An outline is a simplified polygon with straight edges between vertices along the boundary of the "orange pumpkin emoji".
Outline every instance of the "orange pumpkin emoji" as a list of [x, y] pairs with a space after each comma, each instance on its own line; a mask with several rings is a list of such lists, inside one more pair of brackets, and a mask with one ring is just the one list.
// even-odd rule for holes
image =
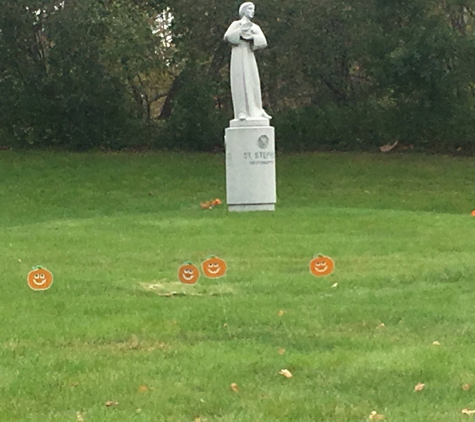
[[199, 269], [195, 265], [190, 262], [185, 262], [185, 263], [181, 265], [178, 271], [178, 277], [181, 282], [187, 284], [194, 284], [198, 281], [199, 277]]
[[38, 266], [28, 273], [27, 279], [29, 287], [33, 290], [45, 290], [50, 288], [53, 282], [53, 275], [48, 269]]
[[332, 273], [334, 268], [334, 261], [329, 257], [321, 255], [316, 256], [318, 257], [313, 258], [310, 262], [309, 267], [311, 274], [318, 276], [324, 276], [328, 275]]
[[224, 276], [226, 272], [227, 268], [226, 262], [222, 259], [215, 256], [213, 256], [206, 259], [202, 264], [202, 270], [205, 276], [209, 278], [218, 278]]

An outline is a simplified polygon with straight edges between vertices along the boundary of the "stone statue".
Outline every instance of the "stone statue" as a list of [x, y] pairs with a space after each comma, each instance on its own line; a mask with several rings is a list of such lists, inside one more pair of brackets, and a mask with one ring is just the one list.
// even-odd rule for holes
[[255, 5], [251, 2], [244, 2], [239, 9], [240, 20], [232, 23], [224, 35], [224, 39], [232, 45], [231, 64], [230, 69], [231, 89], [235, 119], [239, 121], [243, 121], [251, 119], [268, 119], [272, 119], [263, 109], [259, 74], [256, 60], [253, 51], [265, 48], [268, 45], [266, 39], [260, 27], [251, 22], [255, 12]]

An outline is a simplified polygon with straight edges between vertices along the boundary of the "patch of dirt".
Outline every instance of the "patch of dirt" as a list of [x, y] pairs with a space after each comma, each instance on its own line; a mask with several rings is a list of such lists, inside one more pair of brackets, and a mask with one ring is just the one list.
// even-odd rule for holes
[[219, 284], [211, 285], [205, 285], [198, 283], [192, 285], [188, 285], [180, 282], [172, 282], [161, 281], [161, 282], [143, 283], [139, 283], [145, 290], [150, 291], [160, 296], [164, 297], [187, 296], [214, 296], [231, 295], [236, 293], [234, 289], [229, 285], [220, 282]]

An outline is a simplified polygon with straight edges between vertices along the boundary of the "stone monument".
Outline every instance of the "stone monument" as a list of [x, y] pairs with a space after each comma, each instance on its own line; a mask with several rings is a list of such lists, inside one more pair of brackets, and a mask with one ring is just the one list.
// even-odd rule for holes
[[255, 5], [251, 2], [246, 2], [241, 5], [239, 9], [240, 20], [233, 22], [225, 33], [224, 38], [232, 47], [230, 73], [234, 118], [225, 132], [226, 164], [226, 180], [227, 202], [230, 211], [274, 211], [276, 202], [275, 149], [275, 138], [274, 129], [270, 124], [271, 117], [263, 109], [259, 74], [254, 51], [267, 47], [267, 41], [260, 27], [251, 21], [255, 12]]

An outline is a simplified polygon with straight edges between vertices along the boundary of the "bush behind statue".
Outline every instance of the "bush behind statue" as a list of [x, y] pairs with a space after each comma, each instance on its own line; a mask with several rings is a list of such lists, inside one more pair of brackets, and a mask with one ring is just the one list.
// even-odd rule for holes
[[277, 147], [280, 151], [356, 150], [375, 150], [381, 145], [397, 141], [402, 145], [421, 150], [437, 152], [449, 152], [457, 150], [475, 154], [475, 114], [469, 106], [458, 103], [446, 104], [441, 108], [424, 107], [418, 104], [408, 104], [404, 107], [373, 101], [366, 101], [352, 104], [329, 104], [321, 106], [312, 106], [278, 112], [273, 120], [276, 127]]
[[155, 148], [161, 148], [196, 151], [214, 151], [223, 149], [223, 141], [224, 129], [228, 123], [226, 113], [221, 110], [219, 101], [220, 85], [207, 75], [204, 68], [195, 64], [191, 64], [181, 73], [176, 95], [173, 100], [171, 116], [166, 121], [162, 134], [155, 143]]

